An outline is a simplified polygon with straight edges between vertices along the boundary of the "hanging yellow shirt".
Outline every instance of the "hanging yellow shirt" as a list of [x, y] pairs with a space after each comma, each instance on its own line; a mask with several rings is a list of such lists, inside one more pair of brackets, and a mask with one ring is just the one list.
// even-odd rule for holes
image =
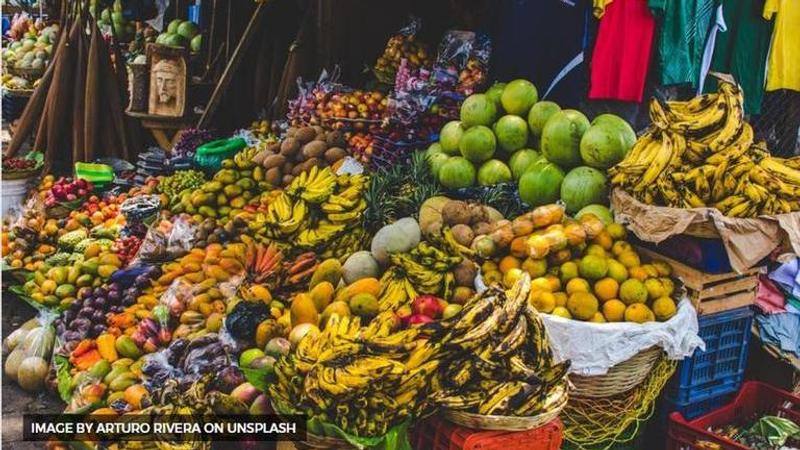
[[606, 7], [614, 0], [593, 0], [593, 14], [599, 19], [603, 17]]
[[762, 16], [769, 21], [775, 15], [775, 23], [767, 70], [767, 91], [772, 91], [780, 89], [788, 89], [800, 91], [800, 0], [766, 0]]

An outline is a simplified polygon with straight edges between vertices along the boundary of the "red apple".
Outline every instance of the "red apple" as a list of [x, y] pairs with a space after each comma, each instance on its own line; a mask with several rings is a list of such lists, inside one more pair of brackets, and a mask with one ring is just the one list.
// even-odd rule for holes
[[419, 295], [412, 303], [412, 311], [416, 314], [422, 314], [427, 316], [432, 319], [440, 318], [444, 308], [438, 297], [431, 295]]
[[407, 322], [409, 326], [411, 326], [430, 323], [434, 322], [434, 319], [426, 315], [422, 314], [416, 314], [409, 317]]

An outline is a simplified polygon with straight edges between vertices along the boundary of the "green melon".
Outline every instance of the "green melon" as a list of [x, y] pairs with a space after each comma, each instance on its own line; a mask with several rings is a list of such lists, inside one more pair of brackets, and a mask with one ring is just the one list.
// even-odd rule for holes
[[536, 140], [541, 139], [542, 131], [548, 119], [554, 114], [562, 110], [559, 105], [550, 101], [540, 101], [533, 105], [528, 114], [527, 120], [531, 133]]
[[459, 143], [459, 147], [461, 155], [471, 162], [478, 163], [491, 159], [495, 152], [497, 143], [495, 135], [490, 128], [482, 125], [477, 125], [466, 130]]
[[552, 203], [559, 199], [560, 190], [564, 177], [564, 173], [562, 169], [556, 165], [542, 158], [535, 162], [519, 179], [519, 195], [522, 200], [532, 206], [537, 206]]
[[525, 117], [528, 113], [530, 109], [538, 100], [538, 93], [536, 87], [529, 81], [522, 79], [518, 79], [510, 82], [504, 88], [500, 98], [503, 109], [509, 114]]
[[507, 152], [512, 152], [525, 147], [528, 141], [528, 126], [525, 120], [518, 116], [514, 115], [505, 115], [498, 120], [494, 125], [494, 129], [497, 139], [500, 148]]
[[501, 82], [497, 82], [491, 86], [485, 93], [486, 96], [494, 102], [497, 108], [498, 112], [501, 111], [502, 106], [501, 103], [500, 98], [505, 87], [507, 83]]
[[520, 149], [512, 154], [508, 164], [511, 170], [514, 180], [519, 180], [522, 175], [537, 161], [541, 159], [541, 155], [533, 149]]
[[469, 187], [475, 184], [476, 172], [474, 166], [470, 161], [462, 157], [450, 157], [441, 167], [438, 174], [440, 183], [445, 187], [449, 189], [455, 189]]
[[508, 182], [512, 180], [512, 175], [511, 171], [507, 165], [501, 161], [496, 159], [491, 159], [482, 164], [478, 170], [477, 176], [478, 184], [482, 186], [489, 186]]
[[557, 112], [550, 117], [546, 123], [542, 132], [540, 149], [545, 158], [565, 169], [575, 167], [581, 164], [580, 147], [580, 142], [583, 135], [590, 126], [588, 119], [580, 111], [567, 109]]
[[561, 200], [564, 202], [567, 213], [573, 214], [590, 204], [608, 204], [608, 188], [606, 175], [596, 169], [585, 166], [581, 166], [573, 169], [565, 176], [560, 188]]
[[628, 149], [633, 146], [637, 138], [634, 130], [628, 122], [622, 118], [616, 115], [608, 113], [601, 114], [594, 118], [591, 123], [592, 126], [599, 125], [608, 125], [616, 127], [621, 134]]
[[497, 108], [493, 100], [492, 100], [484, 94], [473, 94], [466, 98], [462, 104], [460, 111], [460, 118], [464, 127], [468, 128], [479, 125], [489, 126], [494, 123], [497, 113]]
[[434, 153], [427, 156], [427, 160], [430, 166], [432, 174], [437, 177], [441, 168], [451, 157], [444, 153]]
[[605, 170], [615, 165], [623, 160], [630, 148], [626, 143], [623, 135], [615, 125], [601, 123], [597, 125], [592, 125], [584, 134], [581, 139], [580, 146], [580, 155], [585, 164], [598, 169]]
[[459, 154], [459, 143], [464, 133], [464, 129], [462, 126], [460, 121], [451, 121], [444, 125], [444, 126], [440, 132], [439, 142], [443, 151], [451, 156]]

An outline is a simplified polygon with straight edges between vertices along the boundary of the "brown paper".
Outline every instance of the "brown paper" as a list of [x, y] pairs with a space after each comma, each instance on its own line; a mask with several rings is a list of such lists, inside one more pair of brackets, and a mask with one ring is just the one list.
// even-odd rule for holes
[[611, 198], [611, 205], [614, 212], [616, 221], [626, 225], [640, 239], [647, 242], [659, 243], [675, 235], [684, 234], [690, 229], [704, 228], [712, 231], [722, 240], [734, 270], [742, 272], [755, 266], [765, 257], [778, 247], [784, 247], [800, 255], [800, 212], [753, 218], [733, 218], [724, 216], [720, 211], [714, 208], [704, 208], [682, 209], [643, 204], [621, 189], [614, 189]]

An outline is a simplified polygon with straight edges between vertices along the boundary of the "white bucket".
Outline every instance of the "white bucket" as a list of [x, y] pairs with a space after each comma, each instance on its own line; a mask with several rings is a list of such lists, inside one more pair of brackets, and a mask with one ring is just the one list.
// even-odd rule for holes
[[28, 191], [29, 183], [33, 178], [23, 178], [25, 179], [13, 180], [2, 180], [2, 184], [0, 186], [0, 209], [2, 212], [2, 216], [4, 220], [9, 213], [22, 208], [24, 200]]

